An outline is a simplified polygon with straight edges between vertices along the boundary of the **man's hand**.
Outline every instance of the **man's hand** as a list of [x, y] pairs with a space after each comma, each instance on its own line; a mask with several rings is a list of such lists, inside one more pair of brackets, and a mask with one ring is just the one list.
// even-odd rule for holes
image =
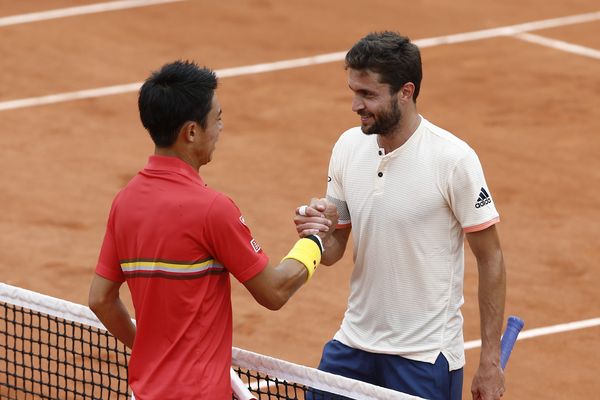
[[504, 381], [504, 374], [500, 366], [490, 363], [485, 364], [481, 363], [473, 379], [471, 390], [473, 400], [499, 400], [503, 395], [505, 390]]
[[333, 232], [338, 221], [338, 213], [335, 205], [324, 198], [312, 198], [309, 205], [298, 207], [294, 219], [299, 237], [305, 237], [312, 234], [317, 234], [324, 239], [330, 237]]

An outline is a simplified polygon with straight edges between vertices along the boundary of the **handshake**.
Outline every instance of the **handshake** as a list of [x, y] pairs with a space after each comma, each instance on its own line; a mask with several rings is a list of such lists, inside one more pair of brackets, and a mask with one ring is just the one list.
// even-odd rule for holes
[[312, 198], [308, 205], [303, 205], [297, 208], [295, 214], [294, 221], [298, 235], [302, 238], [311, 235], [318, 235], [324, 241], [330, 237], [335, 230], [339, 217], [336, 205], [325, 198]]

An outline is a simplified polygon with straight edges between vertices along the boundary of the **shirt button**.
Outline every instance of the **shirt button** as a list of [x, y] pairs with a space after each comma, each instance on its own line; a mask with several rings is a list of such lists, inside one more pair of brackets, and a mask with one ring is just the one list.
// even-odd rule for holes
[[377, 153], [381, 156], [383, 154], [382, 151], [380, 151]]
[[383, 175], [382, 171], [381, 173], [380, 171], [378, 174], [379, 177], [382, 177]]

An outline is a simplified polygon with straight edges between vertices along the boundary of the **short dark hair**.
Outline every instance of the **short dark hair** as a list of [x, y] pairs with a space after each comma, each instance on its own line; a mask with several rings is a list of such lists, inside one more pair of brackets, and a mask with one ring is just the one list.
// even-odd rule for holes
[[406, 37], [394, 32], [385, 31], [371, 33], [359, 40], [348, 52], [345, 57], [346, 69], [363, 70], [370, 70], [380, 74], [382, 83], [389, 84], [391, 93], [395, 94], [405, 83], [412, 82], [415, 86], [413, 101], [417, 99], [422, 78], [422, 66], [419, 48]]
[[206, 128], [207, 116], [211, 109], [213, 96], [217, 86], [217, 77], [213, 71], [205, 67], [199, 67], [195, 62], [178, 60], [164, 65], [161, 69], [152, 73], [142, 86], [139, 93], [138, 104], [141, 122], [148, 132], [157, 147], [168, 147], [174, 144], [180, 129], [186, 122], [191, 121], [199, 123], [202, 128]]

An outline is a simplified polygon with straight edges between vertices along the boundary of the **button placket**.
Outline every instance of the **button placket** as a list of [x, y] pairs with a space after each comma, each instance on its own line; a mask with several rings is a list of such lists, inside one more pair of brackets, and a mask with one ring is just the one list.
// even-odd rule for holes
[[389, 158], [388, 158], [384, 156], [380, 161], [377, 171], [377, 175], [375, 185], [374, 184], [376, 193], [381, 193], [383, 190], [384, 179], [385, 173], [385, 169], [388, 162]]

